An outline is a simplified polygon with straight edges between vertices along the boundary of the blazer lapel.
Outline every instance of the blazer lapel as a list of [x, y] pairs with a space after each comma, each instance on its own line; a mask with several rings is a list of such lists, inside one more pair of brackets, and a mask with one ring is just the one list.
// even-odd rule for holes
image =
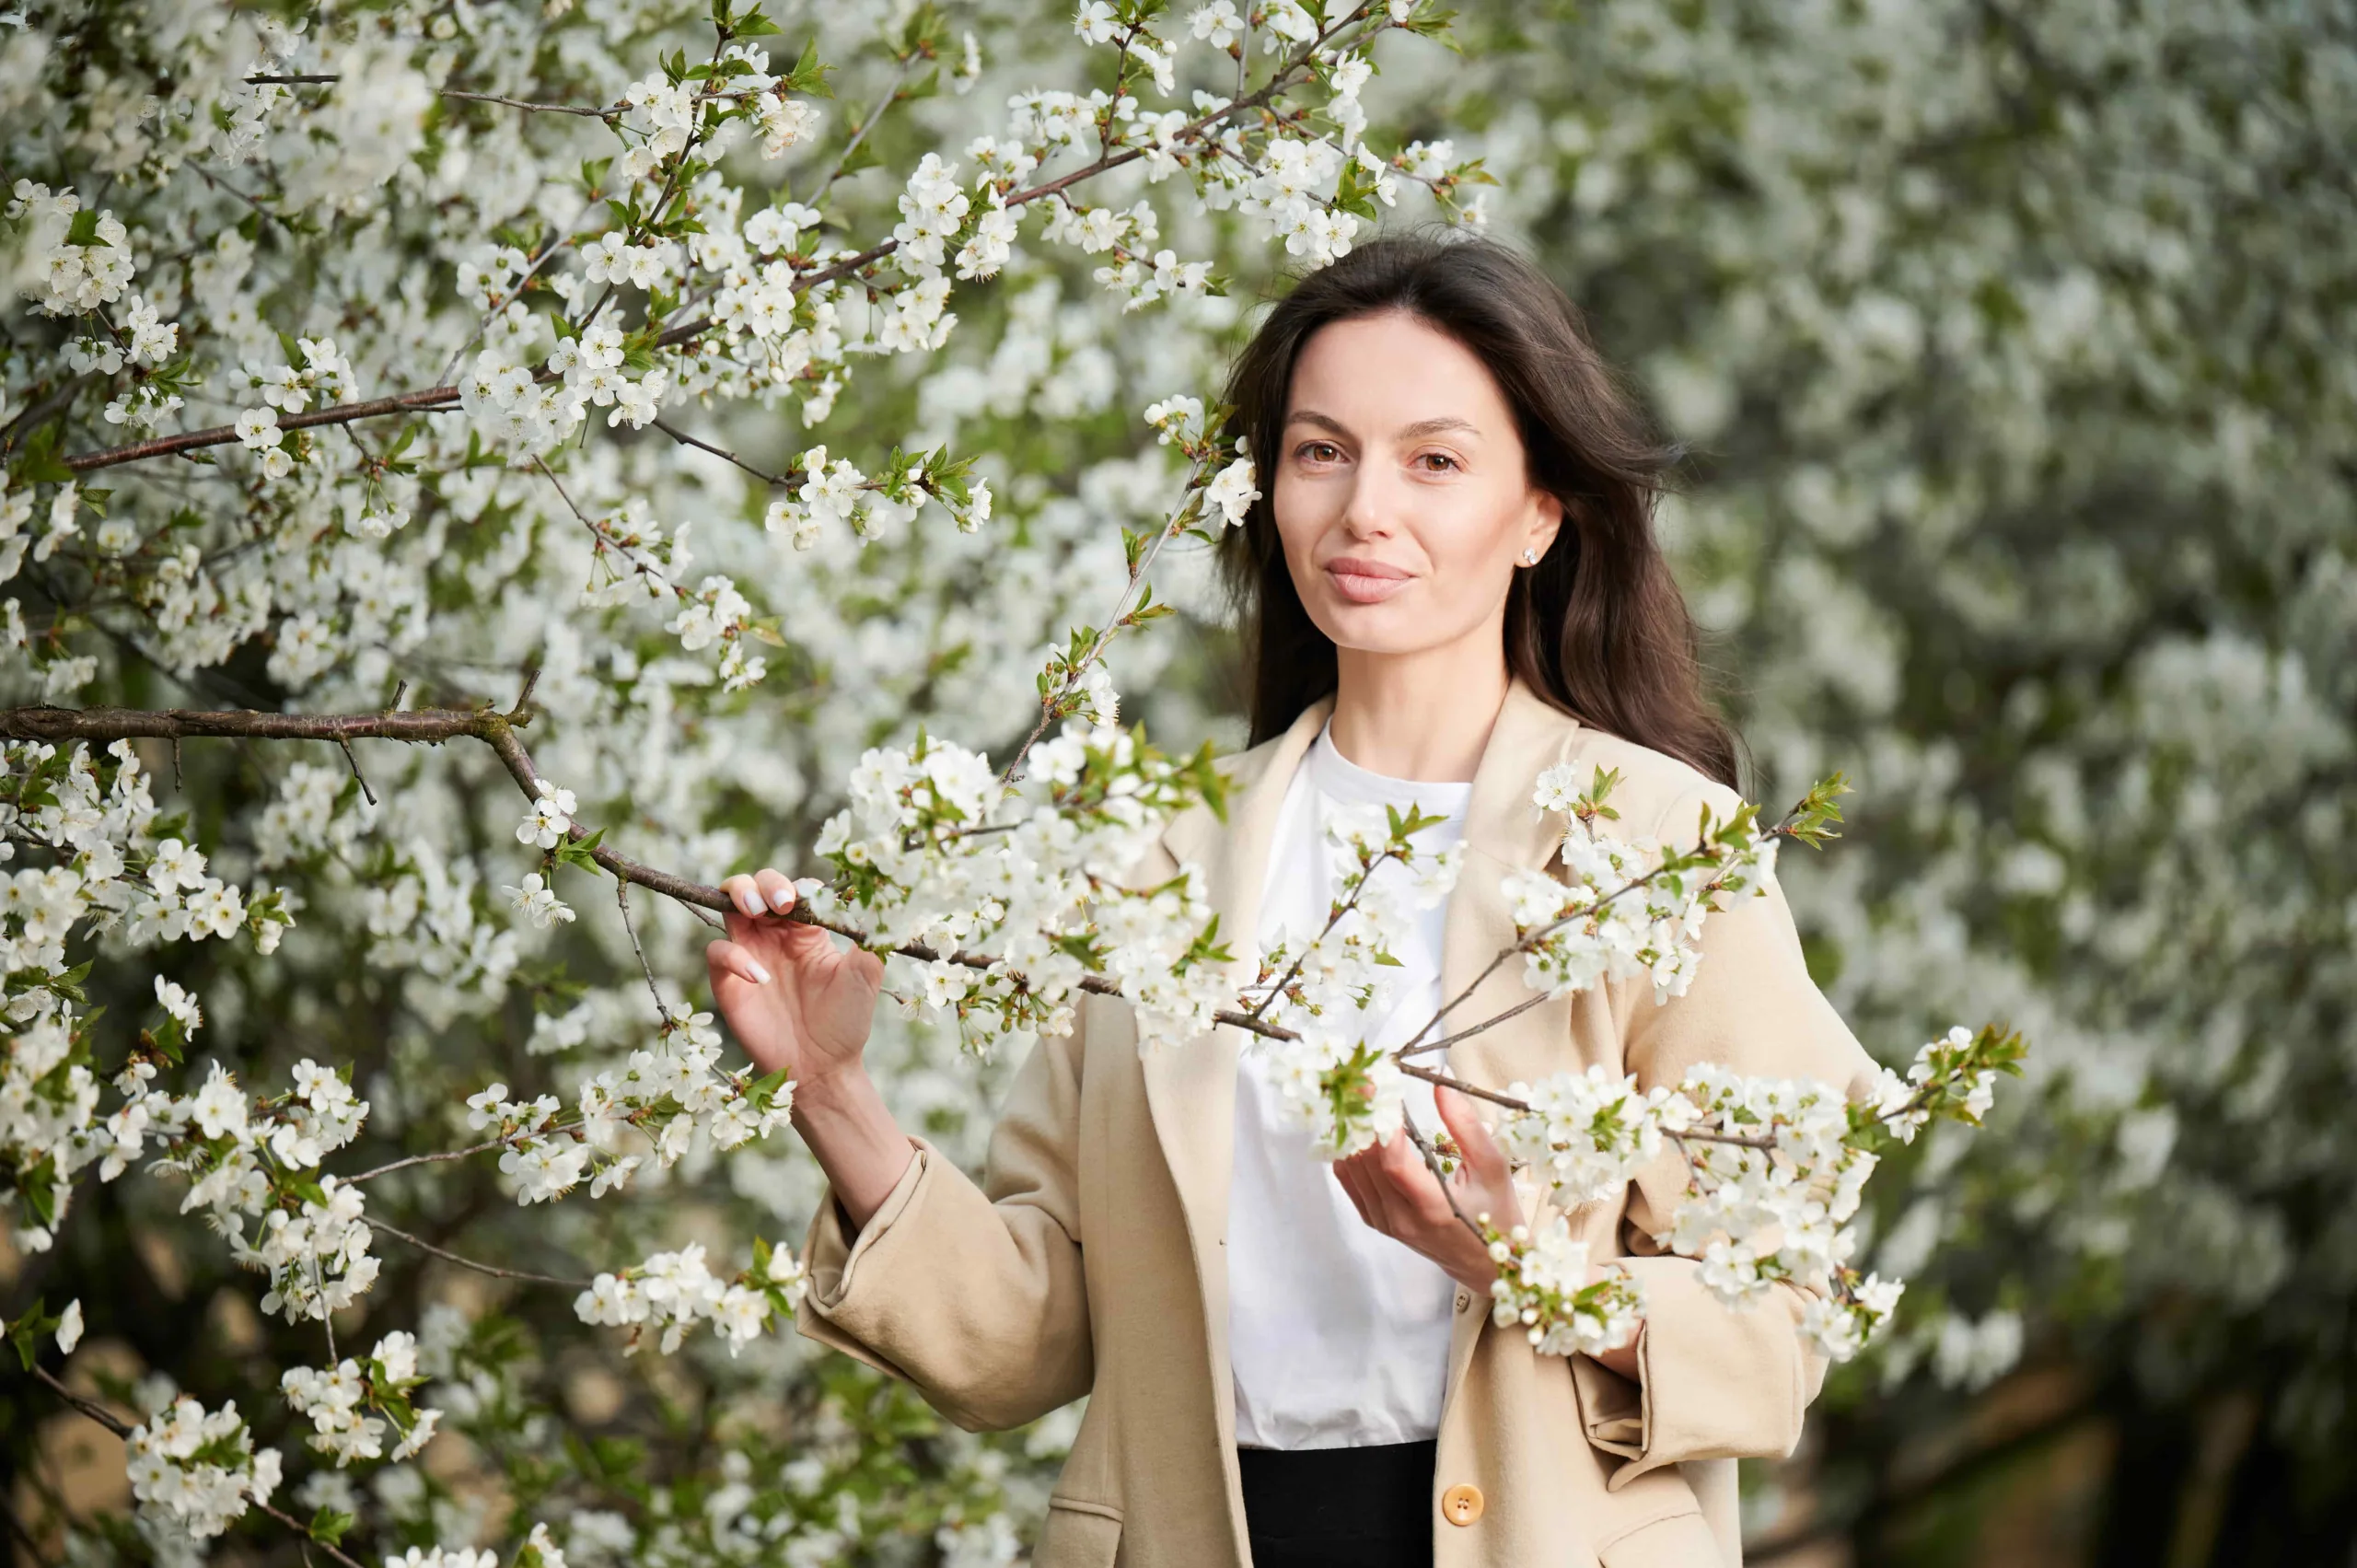
[[[1465, 863], [1449, 900], [1444, 929], [1443, 998], [1454, 1001], [1516, 939], [1513, 912], [1501, 884], [1511, 872], [1543, 868], [1550, 862], [1568, 822], [1562, 813], [1540, 813], [1532, 802], [1535, 784], [1541, 772], [1568, 760], [1581, 725], [1538, 697], [1517, 678], [1513, 682], [1478, 767], [1468, 808]], [[1573, 998], [1544, 1001], [1508, 1021], [1448, 1049], [1448, 1065], [1458, 1077], [1492, 1089], [1560, 1067], [1569, 1048]], [[1464, 1029], [1528, 1000], [1523, 963], [1517, 958], [1502, 964], [1441, 1020], [1439, 1037]], [[1448, 1407], [1452, 1411], [1489, 1315], [1486, 1301], [1476, 1301], [1458, 1312], [1454, 1324], [1446, 1384]]]
[[[1184, 1211], [1202, 1289], [1223, 1433], [1233, 1431], [1232, 1389], [1226, 1377], [1227, 1291], [1225, 1237], [1232, 1170], [1236, 1084], [1239, 1038], [1233, 1028], [1215, 1028], [1183, 1044], [1147, 1054], [1141, 1064], [1152, 1118]], [[1239, 989], [1257, 975], [1256, 931], [1262, 888], [1279, 812], [1295, 770], [1333, 707], [1330, 696], [1307, 708], [1283, 734], [1249, 752], [1236, 769], [1225, 824], [1201, 806], [1180, 814], [1166, 829], [1162, 842], [1176, 862], [1201, 867], [1222, 940], [1235, 957], [1235, 988]]]
[[[1532, 799], [1539, 773], [1568, 760], [1580, 722], [1546, 703], [1517, 677], [1512, 683], [1478, 767], [1468, 807], [1465, 864], [1448, 904], [1444, 935], [1443, 997], [1453, 1001], [1515, 939], [1513, 912], [1501, 884], [1511, 872], [1543, 868], [1553, 857], [1568, 822], [1562, 812], [1539, 812]], [[1515, 1043], [1562, 1039], [1568, 1005], [1544, 1004], [1450, 1050], [1449, 1060], [1460, 1075], [1491, 1087], [1492, 1073], [1516, 1063]], [[1519, 959], [1502, 964], [1442, 1021], [1442, 1032], [1456, 1032], [1529, 999]]]

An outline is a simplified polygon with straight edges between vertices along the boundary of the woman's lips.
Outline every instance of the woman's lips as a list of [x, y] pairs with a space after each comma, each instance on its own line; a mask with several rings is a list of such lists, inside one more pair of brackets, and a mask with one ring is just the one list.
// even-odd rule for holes
[[1353, 603], [1370, 604], [1385, 600], [1406, 588], [1413, 579], [1406, 570], [1379, 562], [1346, 557], [1329, 562], [1323, 569], [1340, 595]]

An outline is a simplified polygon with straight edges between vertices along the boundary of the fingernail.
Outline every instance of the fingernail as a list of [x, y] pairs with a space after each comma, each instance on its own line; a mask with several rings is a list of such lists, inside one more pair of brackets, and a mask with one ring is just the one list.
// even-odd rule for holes
[[781, 889], [772, 895], [771, 901], [774, 910], [784, 913], [791, 908], [795, 900], [794, 889], [789, 886]]
[[749, 961], [750, 977], [756, 984], [765, 985], [771, 982], [772, 977], [767, 969], [757, 961]]
[[758, 916], [765, 912], [757, 892], [747, 890], [740, 890], [737, 895], [737, 901], [741, 911], [749, 916]]

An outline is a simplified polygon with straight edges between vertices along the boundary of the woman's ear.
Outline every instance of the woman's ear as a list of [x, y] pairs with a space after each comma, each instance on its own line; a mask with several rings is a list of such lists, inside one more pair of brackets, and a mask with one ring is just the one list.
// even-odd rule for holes
[[1565, 507], [1561, 498], [1549, 492], [1534, 489], [1527, 513], [1526, 527], [1526, 548], [1530, 553], [1526, 559], [1543, 558], [1551, 547], [1565, 522]]

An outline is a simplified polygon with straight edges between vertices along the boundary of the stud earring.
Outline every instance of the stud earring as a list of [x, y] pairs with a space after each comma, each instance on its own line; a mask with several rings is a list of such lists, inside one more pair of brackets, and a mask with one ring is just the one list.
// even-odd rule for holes
[[1521, 558], [1525, 564], [1534, 566], [1539, 563], [1539, 553], [1536, 547], [1527, 547], [1522, 552]]

